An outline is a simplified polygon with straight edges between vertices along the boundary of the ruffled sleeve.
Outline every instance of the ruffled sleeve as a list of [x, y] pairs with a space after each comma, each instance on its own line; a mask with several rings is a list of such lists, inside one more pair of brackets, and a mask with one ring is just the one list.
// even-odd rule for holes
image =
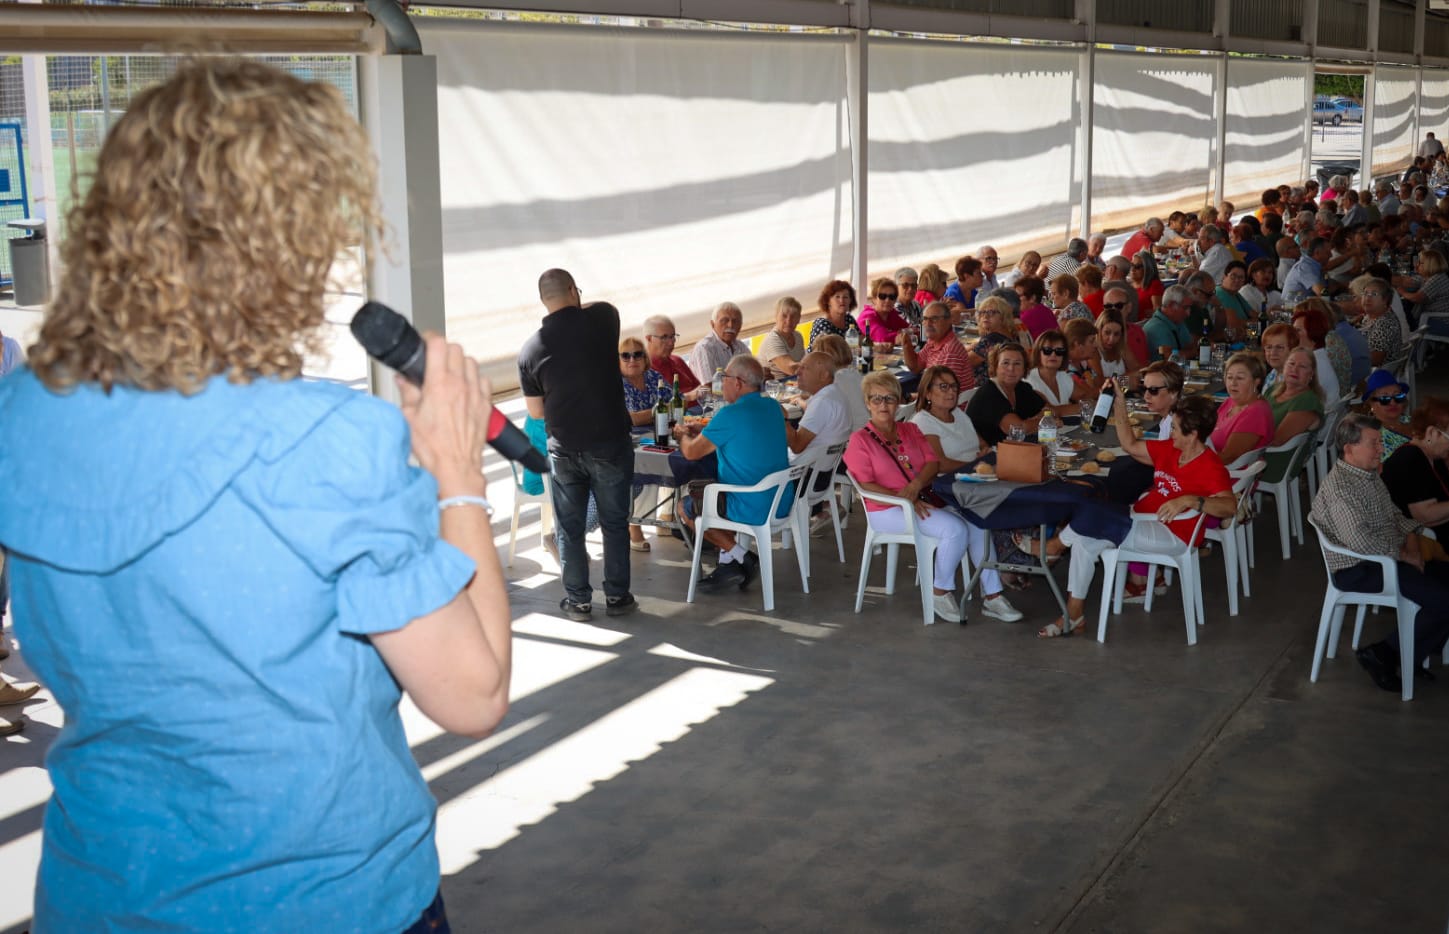
[[409, 438], [407, 425], [395, 407], [361, 395], [337, 408], [281, 459], [237, 478], [236, 491], [318, 576], [337, 581], [338, 627], [344, 632], [364, 634], [394, 630], [445, 605], [464, 589], [476, 570], [472, 559], [440, 538], [436, 483], [430, 474], [408, 464]]

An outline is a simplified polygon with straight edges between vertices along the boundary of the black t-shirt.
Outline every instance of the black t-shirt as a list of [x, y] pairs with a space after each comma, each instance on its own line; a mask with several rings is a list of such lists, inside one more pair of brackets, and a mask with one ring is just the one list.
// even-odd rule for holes
[[1015, 390], [1016, 404], [1014, 409], [994, 381], [988, 381], [977, 390], [968, 404], [967, 413], [978, 434], [987, 444], [996, 445], [1006, 436], [1000, 427], [1001, 420], [1008, 414], [1014, 414], [1023, 419], [1028, 419], [1038, 414], [1044, 408], [1046, 403], [1033, 387], [1024, 380], [1017, 383]]
[[580, 453], [609, 451], [629, 444], [631, 420], [626, 408], [617, 351], [620, 332], [619, 311], [608, 303], [595, 302], [582, 309], [574, 305], [547, 314], [537, 332], [526, 340], [518, 356], [519, 381], [524, 395], [543, 399], [550, 450]]
[[[1405, 515], [1409, 515], [1408, 504], [1428, 501], [1449, 501], [1449, 471], [1442, 462], [1432, 461], [1417, 447], [1412, 444], [1405, 444], [1394, 452], [1383, 465], [1382, 478], [1394, 502]], [[1439, 536], [1449, 530], [1449, 521], [1433, 527]]]

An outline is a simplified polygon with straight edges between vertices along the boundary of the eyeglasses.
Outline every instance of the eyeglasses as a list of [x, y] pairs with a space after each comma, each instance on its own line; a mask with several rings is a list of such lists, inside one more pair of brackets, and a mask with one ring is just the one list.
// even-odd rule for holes
[[1127, 302], [1120, 302], [1108, 303], [1104, 302], [1103, 305], [1104, 310], [1108, 310], [1121, 311], [1127, 307]]
[[662, 335], [648, 335], [648, 339], [664, 341], [675, 341], [677, 338], [677, 334], [664, 334]]
[[876, 297], [881, 300], [891, 302], [895, 302], [899, 297], [897, 293], [881, 293]]
[[1142, 264], [1131, 264], [1131, 269], [1141, 271], [1145, 269], [1145, 266]]
[[867, 402], [873, 405], [898, 405], [900, 402], [900, 397], [896, 395], [871, 395], [867, 397]]
[[1067, 348], [1063, 347], [1044, 347], [1039, 350], [1042, 356], [1065, 356], [1067, 352]]
[[1168, 387], [1164, 385], [1162, 386], [1148, 386], [1144, 384], [1142, 388], [1144, 393], [1149, 396], [1154, 396], [1161, 392], [1166, 391]]
[[1372, 401], [1382, 405], [1387, 405], [1395, 403], [1403, 404], [1407, 399], [1407, 393], [1399, 393], [1394, 395], [1376, 396], [1372, 397]]
[[949, 320], [950, 316], [948, 315], [927, 315], [923, 317], [922, 321], [942, 321]]
[[627, 352], [620, 352], [619, 355], [620, 359], [626, 361], [630, 361], [643, 359], [647, 357], [646, 351], [629, 351]]
[[932, 386], [932, 391], [943, 391], [947, 390], [954, 394], [958, 394], [958, 388], [956, 383], [938, 382]]

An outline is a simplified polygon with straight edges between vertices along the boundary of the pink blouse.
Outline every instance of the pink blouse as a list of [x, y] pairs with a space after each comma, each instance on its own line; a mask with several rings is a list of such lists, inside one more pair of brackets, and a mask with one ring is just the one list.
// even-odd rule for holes
[[1254, 446], [1254, 450], [1268, 447], [1275, 433], [1275, 426], [1270, 405], [1261, 397], [1230, 418], [1228, 414], [1234, 404], [1231, 399], [1225, 400], [1219, 408], [1215, 428], [1210, 437], [1211, 446], [1217, 451], [1222, 451], [1232, 433], [1246, 433], [1258, 435], [1259, 440]]
[[[868, 425], [852, 434], [843, 457], [848, 472], [860, 484], [870, 483], [892, 490], [899, 490], [915, 477], [927, 462], [935, 461], [936, 457], [920, 429], [911, 422], [897, 422], [896, 427], [900, 447], [889, 451], [880, 443], [886, 439], [880, 437], [872, 426]], [[865, 505], [866, 511], [880, 511], [896, 507], [866, 499]]]

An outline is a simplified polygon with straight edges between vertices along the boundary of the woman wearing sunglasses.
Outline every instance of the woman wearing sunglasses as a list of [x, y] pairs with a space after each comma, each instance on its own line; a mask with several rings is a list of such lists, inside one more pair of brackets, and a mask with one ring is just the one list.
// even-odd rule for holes
[[897, 303], [900, 298], [900, 289], [892, 278], [880, 277], [871, 284], [870, 301], [863, 310], [859, 318], [859, 322], [862, 338], [870, 340], [880, 349], [895, 345], [901, 333], [907, 330], [912, 324], [897, 310]]
[[1382, 474], [1383, 480], [1393, 500], [1407, 516], [1435, 531], [1441, 546], [1449, 537], [1449, 401], [1429, 397], [1413, 414], [1409, 428], [1411, 440], [1399, 446], [1395, 453], [1384, 462]]
[[[941, 463], [919, 427], [909, 422], [895, 421], [902, 394], [899, 380], [889, 372], [875, 371], [863, 377], [862, 390], [869, 413], [869, 422], [850, 437], [843, 459], [849, 473], [863, 490], [902, 498], [911, 503], [922, 532], [938, 540], [934, 561], [934, 610], [937, 617], [949, 622], [960, 622], [962, 618], [953, 595], [956, 574], [971, 538], [969, 523], [948, 508], [931, 489]], [[903, 508], [867, 500], [865, 506], [868, 521], [875, 530], [890, 533], [903, 532], [907, 526]]]
[[[666, 384], [658, 372], [650, 368], [647, 353], [641, 340], [632, 336], [620, 339], [618, 352], [626, 404], [633, 426], [649, 426], [653, 423], [654, 409], [661, 399], [671, 399], [672, 387]], [[636, 515], [643, 509], [651, 509], [657, 500], [657, 485], [639, 485], [634, 491]], [[628, 527], [631, 550], [647, 553], [651, 546], [645, 539], [640, 525], [632, 524]]]
[[1387, 461], [1400, 447], [1409, 441], [1408, 387], [1387, 370], [1375, 370], [1368, 377], [1364, 394], [1361, 401], [1368, 406], [1368, 410], [1382, 425], [1383, 460]]
[[1078, 415], [1078, 401], [1088, 396], [1088, 390], [1074, 382], [1065, 367], [1068, 350], [1066, 337], [1060, 330], [1052, 329], [1044, 332], [1037, 338], [1032, 351], [1032, 368], [1027, 377], [1028, 383], [1058, 416]]

